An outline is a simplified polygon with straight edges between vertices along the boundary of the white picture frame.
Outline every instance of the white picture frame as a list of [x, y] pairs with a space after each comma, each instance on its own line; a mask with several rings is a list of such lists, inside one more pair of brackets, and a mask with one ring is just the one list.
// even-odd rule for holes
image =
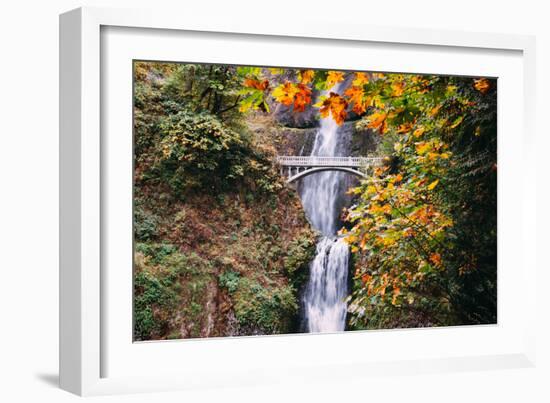
[[[287, 43], [307, 45], [318, 41], [329, 47], [373, 45], [380, 49], [391, 46], [401, 49], [449, 51], [449, 60], [439, 62], [450, 64], [455, 52], [468, 52], [479, 55], [513, 53], [517, 69], [508, 72], [518, 85], [514, 88], [521, 100], [521, 122], [516, 122], [522, 135], [518, 163], [532, 159], [534, 154], [535, 46], [534, 38], [529, 36], [373, 27], [344, 23], [303, 20], [301, 25], [238, 18], [224, 19], [172, 13], [166, 11], [81, 8], [61, 15], [60, 25], [60, 384], [62, 388], [80, 395], [128, 393], [229, 385], [239, 386], [276, 382], [290, 382], [324, 379], [331, 369], [340, 368], [342, 374], [354, 372], [355, 376], [385, 373], [398, 374], [533, 366], [535, 361], [535, 318], [528, 315], [535, 312], [535, 281], [536, 273], [535, 252], [535, 200], [531, 193], [524, 192], [513, 226], [517, 231], [498, 232], [500, 236], [521, 242], [514, 258], [521, 268], [521, 312], [526, 313], [518, 323], [503, 322], [495, 327], [389, 331], [313, 336], [285, 336], [150, 343], [124, 347], [113, 343], [107, 329], [114, 322], [107, 319], [112, 306], [108, 299], [104, 236], [106, 192], [108, 172], [104, 147], [113, 145], [101, 135], [110, 130], [102, 109], [108, 90], [101, 74], [112, 74], [102, 58], [112, 57], [116, 68], [115, 54], [107, 52], [104, 34], [114, 27], [128, 37], [141, 29], [144, 36], [154, 32], [158, 41], [178, 41], [178, 33], [191, 32], [197, 37], [216, 34], [215, 41], [233, 36], [253, 38], [256, 43]], [[346, 344], [355, 346], [368, 340], [383, 343], [383, 339], [409, 340], [418, 344], [442, 344], [445, 337], [461, 340], [468, 346], [468, 339], [474, 332], [487, 341], [499, 338], [498, 348], [489, 351], [482, 343], [478, 349], [421, 350], [416, 356], [399, 352], [386, 356], [373, 354], [371, 358], [359, 356], [346, 360], [315, 361], [313, 348], [329, 348], [346, 336]], [[115, 372], [105, 364], [120, 350], [126, 351], [116, 359], [130, 361], [134, 354], [149, 363], [162, 363], [167, 370], [156, 375], [146, 370], [119, 367]], [[240, 364], [208, 372], [208, 366], [189, 368], [211, 350], [231, 361], [248, 353]], [[521, 177], [521, 189], [535, 189], [536, 176]], [[504, 154], [504, 173], [513, 180], [513, 162]], [[251, 60], [262, 53], [254, 53], [245, 59], [251, 64], [269, 65], [265, 55], [255, 64]], [[411, 64], [410, 69], [421, 69], [425, 72], [441, 73], [441, 67], [428, 68]], [[124, 52], [115, 38], [108, 45], [121, 56]], [[276, 360], [283, 351], [290, 351], [286, 362]], [[186, 353], [186, 362], [169, 358]], [[155, 54], [166, 57], [160, 44]], [[207, 61], [229, 62], [221, 56]], [[499, 240], [499, 271], [502, 262], [501, 245]], [[492, 71], [484, 66], [479, 66], [477, 72]], [[503, 308], [499, 290], [499, 318]], [[261, 366], [258, 357], [265, 357], [267, 361]], [[510, 217], [499, 217], [499, 225]], [[129, 114], [132, 109], [117, 105]]]

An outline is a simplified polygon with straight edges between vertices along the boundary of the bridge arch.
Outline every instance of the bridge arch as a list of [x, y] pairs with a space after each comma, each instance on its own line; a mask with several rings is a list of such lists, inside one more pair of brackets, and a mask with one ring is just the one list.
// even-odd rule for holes
[[300, 179], [315, 173], [326, 171], [339, 171], [349, 173], [360, 177], [364, 179], [367, 177], [364, 173], [358, 170], [351, 168], [347, 167], [329, 166], [324, 166], [320, 167], [315, 167], [307, 169], [287, 178], [287, 183], [292, 183]]

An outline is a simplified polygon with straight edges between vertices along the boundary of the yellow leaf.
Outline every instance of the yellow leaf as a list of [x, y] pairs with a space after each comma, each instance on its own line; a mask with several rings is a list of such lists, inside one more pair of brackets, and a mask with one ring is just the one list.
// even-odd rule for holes
[[280, 85], [273, 90], [272, 95], [277, 101], [287, 106], [293, 104], [295, 94], [299, 91], [295, 85], [289, 82]]
[[433, 152], [428, 152], [427, 156], [429, 161], [435, 161], [440, 154]]
[[465, 116], [460, 116], [460, 117], [456, 119], [450, 127], [451, 128], [455, 128], [463, 121], [464, 117]]
[[456, 94], [457, 90], [457, 86], [453, 85], [448, 85], [446, 89], [446, 94], [447, 96], [451, 96], [455, 94]]
[[269, 68], [270, 73], [273, 75], [278, 75], [283, 74], [284, 70], [285, 69], [279, 68]]
[[355, 86], [362, 86], [368, 83], [369, 81], [369, 79], [366, 73], [361, 72], [357, 72], [356, 74], [355, 72], [355, 78], [352, 83]]
[[299, 74], [299, 78], [301, 82], [301, 83], [306, 84], [310, 83], [313, 79], [314, 75], [315, 74], [313, 70], [300, 70]]
[[383, 109], [385, 108], [385, 104], [382, 101], [380, 96], [379, 95], [372, 97], [372, 99], [370, 105], [371, 106], [372, 106]]
[[391, 84], [392, 91], [392, 96], [398, 97], [401, 96], [404, 92], [404, 87], [405, 85], [403, 81], [398, 81]]
[[418, 138], [419, 137], [425, 132], [425, 128], [423, 127], [419, 127], [421, 128], [417, 128], [413, 133], [414, 137]]
[[425, 142], [418, 142], [420, 143], [416, 143], [416, 150], [419, 155], [422, 155], [426, 153], [430, 148], [430, 144]]
[[439, 179], [436, 180], [429, 184], [427, 188], [429, 189], [427, 190], [432, 190], [438, 185], [439, 181]]
[[344, 80], [344, 73], [339, 71], [329, 71], [327, 77], [326, 83], [326, 87], [330, 89], [331, 88], [336, 84]]

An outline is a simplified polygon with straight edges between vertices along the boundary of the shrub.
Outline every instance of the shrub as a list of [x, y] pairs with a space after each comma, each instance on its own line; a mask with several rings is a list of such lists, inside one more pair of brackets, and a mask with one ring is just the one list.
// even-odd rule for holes
[[244, 175], [245, 169], [244, 154], [246, 150], [243, 146], [246, 141], [239, 132], [227, 127], [215, 116], [207, 112], [195, 113], [184, 108], [178, 112], [167, 116], [161, 124], [162, 139], [160, 145], [160, 163], [158, 167], [158, 174], [162, 177], [175, 189], [181, 189], [181, 187], [193, 187], [209, 185], [218, 188]]
[[195, 254], [186, 255], [178, 251], [172, 244], [136, 244], [134, 286], [134, 335], [136, 340], [144, 340], [157, 339], [166, 336], [175, 337], [173, 329], [186, 325], [191, 337], [200, 336], [201, 326], [204, 321], [205, 314], [204, 310], [207, 285], [212, 279], [212, 264]]
[[147, 241], [152, 239], [156, 236], [157, 232], [157, 227], [158, 221], [157, 217], [152, 214], [148, 213], [139, 206], [136, 206], [134, 210], [134, 229], [135, 239], [139, 241]]
[[315, 239], [314, 234], [308, 231], [308, 232], [292, 240], [292, 241], [288, 246], [288, 253], [284, 260], [284, 268], [293, 284], [297, 289], [301, 287], [307, 279], [309, 262], [311, 262], [315, 255]]
[[248, 278], [240, 278], [238, 288], [235, 294], [235, 314], [240, 326], [248, 332], [250, 328], [257, 333], [271, 334], [287, 332], [290, 328], [291, 324], [290, 318], [296, 315], [298, 308], [298, 304], [292, 287], [288, 285], [276, 286], [273, 284], [269, 284], [262, 286], [257, 280]]
[[152, 263], [157, 264], [161, 263], [166, 257], [176, 252], [177, 252], [177, 247], [171, 244], [165, 243], [136, 243], [136, 251], [141, 253], [149, 257]]
[[140, 271], [135, 275], [134, 282], [135, 297], [134, 302], [134, 334], [136, 339], [141, 340], [149, 339], [160, 334], [163, 328], [166, 324], [165, 321], [154, 315], [155, 308], [162, 307], [166, 310], [170, 311], [176, 300], [176, 295], [157, 278], [147, 271]]
[[224, 272], [219, 275], [218, 279], [220, 286], [227, 289], [229, 293], [233, 293], [237, 290], [239, 282], [240, 276], [240, 274], [236, 272], [230, 271], [226, 271], [228, 272]]

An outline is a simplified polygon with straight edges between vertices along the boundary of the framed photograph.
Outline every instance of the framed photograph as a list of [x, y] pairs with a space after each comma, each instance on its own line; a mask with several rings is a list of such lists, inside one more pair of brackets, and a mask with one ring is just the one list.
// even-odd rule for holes
[[284, 25], [235, 19], [228, 21], [152, 11], [85, 8], [68, 12], [60, 17], [60, 110], [60, 382], [63, 389], [85, 395], [284, 382], [334, 378], [334, 368], [364, 376], [383, 372], [393, 374], [534, 366], [535, 229], [534, 177], [522, 175], [520, 167], [533, 157], [534, 38], [523, 36], [386, 28], [309, 21]]

